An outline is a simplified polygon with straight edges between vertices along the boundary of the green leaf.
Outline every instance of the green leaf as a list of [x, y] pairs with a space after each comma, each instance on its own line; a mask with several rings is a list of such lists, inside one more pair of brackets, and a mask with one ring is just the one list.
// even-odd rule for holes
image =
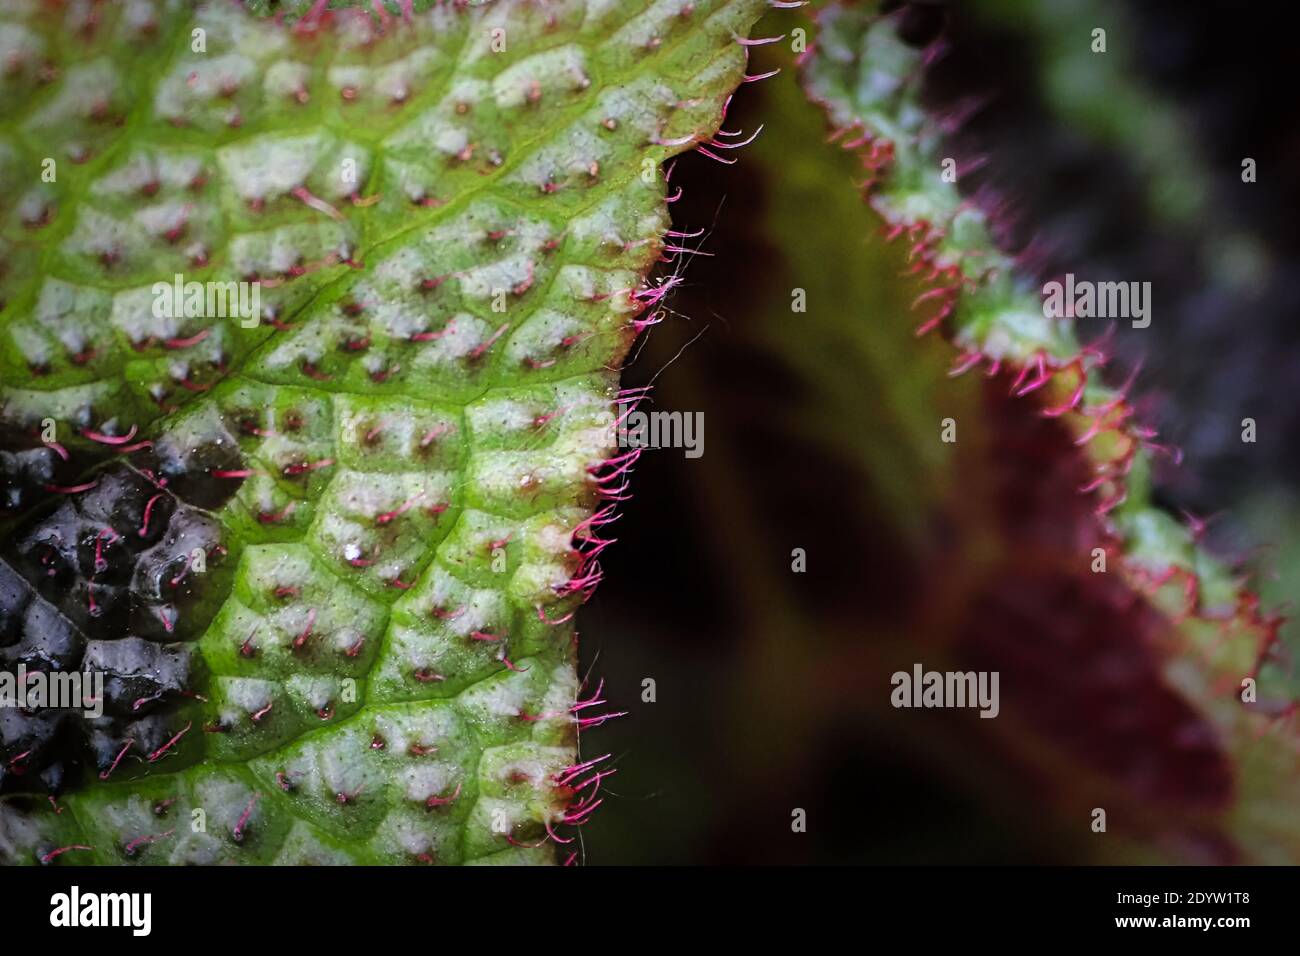
[[[1188, 804], [1182, 832], [1225, 840], [1235, 858], [1269, 862], [1294, 858], [1299, 838], [1280, 809], [1295, 800], [1294, 733], [1282, 720], [1295, 712], [1288, 680], [1281, 667], [1277, 616], [1264, 612], [1251, 584], [1201, 546], [1197, 531], [1152, 503], [1152, 458], [1167, 452], [1137, 420], [1127, 385], [1118, 389], [1105, 382], [1103, 350], [1078, 344], [1071, 320], [1046, 317], [1041, 291], [992, 240], [989, 214], [944, 176], [943, 130], [921, 101], [926, 53], [899, 38], [896, 17], [870, 4], [833, 4], [818, 13], [815, 51], [805, 62], [805, 90], [824, 107], [836, 140], [866, 172], [865, 195], [888, 237], [903, 244], [910, 269], [928, 286], [913, 304], [917, 335], [940, 331], [956, 348], [951, 375], [984, 371], [1004, 388], [979, 411], [975, 429], [993, 436], [994, 474], [1016, 476], [1014, 548], [1033, 556], [1030, 564], [973, 603], [974, 629], [1006, 661], [1015, 661], [1007, 632], [1022, 628], [1046, 641], [1060, 626], [1089, 627], [1086, 639], [1134, 655], [1126, 667], [1146, 674], [1143, 703], [1152, 715], [1160, 695], [1186, 718], [1166, 765], [1171, 776], [1180, 759], [1197, 766], [1198, 778], [1183, 782], [1178, 798]], [[1094, 733], [1100, 741], [1113, 714], [1102, 712], [1093, 726], [1088, 707], [1067, 695], [1089, 694], [1086, 667], [1056, 686], [1058, 701], [1044, 694], [1039, 706], [1086, 724], [1058, 741], [1051, 728], [1024, 728], [1023, 751], [1067, 752]], [[1113, 785], [1135, 805], [1128, 814], [1141, 860], [1178, 852], [1140, 842], [1175, 826], [1170, 806], [1153, 813], [1153, 798], [1119, 780]], [[1050, 643], [1045, 669], [1064, 668], [1080, 653], [1067, 642]], [[1033, 418], [1064, 426], [1053, 441], [1029, 440]], [[1099, 551], [1115, 565], [1105, 574], [1090, 566]], [[1090, 495], [1095, 516], [1079, 512], [1078, 490]], [[1031, 610], [1041, 595], [1052, 595], [1052, 614]], [[994, 514], [998, 505], [971, 506], [974, 514]], [[1154, 721], [1146, 738], [1154, 742], [1163, 734]], [[1106, 767], [1077, 752], [1077, 764]]]
[[[256, 18], [230, 5], [127, 4], [54, 16], [36, 4], [6, 13], [0, 36], [6, 118], [0, 130], [0, 473], [6, 534], [0, 561], [0, 663], [68, 669], [93, 661], [109, 673], [102, 718], [55, 710], [0, 717], [0, 861], [213, 863], [549, 861], [557, 828], [582, 822], [598, 802], [599, 778], [576, 755], [581, 717], [571, 615], [599, 578], [596, 531], [619, 478], [610, 466], [619, 366], [659, 291], [645, 284], [669, 224], [661, 162], [712, 137], [745, 65], [742, 37], [765, 5], [759, 0], [534, 3], [514, 1], [380, 18], [366, 11], [311, 12], [291, 23]], [[188, 283], [210, 283], [190, 311]]]

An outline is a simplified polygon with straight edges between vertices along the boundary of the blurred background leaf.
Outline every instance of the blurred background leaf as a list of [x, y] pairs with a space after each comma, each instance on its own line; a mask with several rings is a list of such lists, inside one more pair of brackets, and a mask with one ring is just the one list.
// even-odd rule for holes
[[[695, 155], [682, 159], [673, 180], [685, 190], [673, 212], [679, 230], [708, 230], [695, 244], [709, 255], [683, 257], [685, 285], [625, 376], [629, 386], [654, 382], [655, 408], [705, 413], [705, 454], [693, 460], [670, 448], [644, 455], [606, 564], [606, 583], [581, 620], [587, 664], [607, 680], [612, 701], [633, 713], [584, 739], [589, 753], [613, 751], [621, 769], [605, 807], [585, 831], [590, 862], [1066, 862], [1233, 859], [1237, 851], [1220, 827], [1234, 792], [1231, 770], [1214, 747], [1176, 741], [1178, 727], [1195, 737], [1197, 721], [1175, 694], [1162, 695], [1151, 650], [1163, 625], [1120, 588], [1071, 589], [1095, 527], [1054, 426], [1005, 398], [1005, 383], [947, 375], [953, 350], [932, 337], [916, 339], [911, 302], [922, 287], [905, 278], [903, 251], [882, 241], [876, 216], [853, 196], [862, 171], [850, 157], [824, 145], [826, 128], [797, 86], [788, 41], [754, 50], [750, 74], [782, 66], [781, 75], [741, 90], [726, 128], [764, 131], [732, 167]], [[895, 711], [888, 704], [889, 674], [921, 660], [932, 670], [990, 659], [1017, 666], [1035, 692], [1010, 702], [999, 721], [979, 721], [971, 711]], [[998, 74], [967, 58], [969, 88], [983, 92], [1009, 76], [1031, 83], [1047, 41], [962, 21], [955, 36], [1005, 64]], [[1002, 177], [1022, 184], [1023, 214], [1115, 202], [1100, 175], [1083, 197], [1069, 187], [1071, 163], [1003, 166]], [[1156, 734], [1131, 714], [1119, 718], [1088, 690], [1090, 674], [1110, 668], [1124, 674], [1132, 694], [1153, 687]], [[1161, 372], [1179, 362], [1180, 323], [1170, 319], [1163, 362], [1143, 376], [1140, 391], [1174, 393], [1158, 407], [1162, 422], [1195, 432], [1195, 417], [1178, 420], [1178, 383]], [[1236, 513], [1274, 532], [1285, 531], [1291, 480], [1284, 467], [1262, 466], [1268, 499]], [[1045, 213], [1042, 234], [1085, 256], [1108, 230], [1088, 231]], [[1030, 156], [1042, 128], [1008, 122], [981, 143], [994, 159], [1009, 142]], [[1113, 840], [1090, 834], [1087, 811], [1101, 799], [1126, 819]], [[1054, 121], [1089, 149], [1117, 148], [1111, 130], [1089, 131], [1068, 115]], [[1212, 479], [1196, 493], [1235, 506], [1242, 487]], [[776, 12], [755, 36], [786, 34], [806, 19]], [[1300, 563], [1289, 559], [1267, 597], [1286, 596]], [[1295, 828], [1296, 810], [1269, 808], [1269, 826]], [[957, 446], [939, 441], [944, 417], [960, 422]], [[1160, 230], [1136, 231], [1135, 245], [1161, 246]], [[808, 572], [791, 572], [793, 548], [807, 550]], [[790, 830], [795, 808], [808, 811], [808, 833]], [[806, 292], [807, 313], [790, 308], [795, 288]], [[1024, 90], [1008, 79], [1007, 99], [1024, 101]], [[655, 703], [643, 701], [644, 680], [654, 680]]]

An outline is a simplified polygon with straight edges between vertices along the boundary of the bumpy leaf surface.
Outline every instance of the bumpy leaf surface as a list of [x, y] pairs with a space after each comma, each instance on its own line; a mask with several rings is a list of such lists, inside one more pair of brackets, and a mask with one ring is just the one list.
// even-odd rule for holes
[[[712, 137], [745, 65], [744, 37], [762, 0], [603, 0], [442, 5], [407, 16], [294, 5], [296, 17], [258, 18], [235, 4], [151, 2], [53, 7], [36, 1], [5, 4], [0, 23], [0, 281], [0, 665], [7, 670], [96, 670], [108, 674], [101, 717], [52, 708], [0, 711], [0, 862], [217, 863], [549, 861], [563, 826], [581, 823], [598, 802], [599, 776], [577, 756], [577, 731], [594, 713], [579, 697], [572, 614], [599, 578], [597, 530], [622, 479], [613, 440], [619, 365], [661, 291], [645, 284], [669, 224], [660, 162]], [[157, 309], [168, 283], [213, 282], [191, 309]], [[237, 311], [239, 285], [258, 283], [259, 314]]]

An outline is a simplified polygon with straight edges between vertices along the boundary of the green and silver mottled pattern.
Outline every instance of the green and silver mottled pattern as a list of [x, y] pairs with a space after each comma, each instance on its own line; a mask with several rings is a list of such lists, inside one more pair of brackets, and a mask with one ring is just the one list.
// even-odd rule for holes
[[[571, 0], [439, 5], [407, 17], [353, 10], [279, 23], [226, 3], [129, 2], [56, 8], [36, 2], [4, 4], [0, 34], [0, 434], [18, 455], [0, 559], [25, 575], [23, 607], [71, 621], [79, 641], [151, 640], [193, 651], [197, 684], [172, 697], [148, 729], [114, 723], [113, 749], [55, 801], [9, 794], [0, 805], [0, 860], [115, 863], [550, 862], [548, 830], [579, 821], [594, 803], [578, 776], [574, 611], [599, 575], [578, 549], [602, 500], [601, 466], [613, 453], [619, 366], [655, 293], [644, 285], [669, 224], [661, 162], [712, 137], [746, 64], [742, 37], [764, 8], [763, 0]], [[158, 316], [154, 284], [183, 281], [260, 283], [258, 319]], [[67, 531], [98, 554], [66, 588], [42, 580]], [[110, 583], [115, 556], [170, 528], [135, 564], [131, 581]], [[112, 481], [121, 494], [91, 502]]]

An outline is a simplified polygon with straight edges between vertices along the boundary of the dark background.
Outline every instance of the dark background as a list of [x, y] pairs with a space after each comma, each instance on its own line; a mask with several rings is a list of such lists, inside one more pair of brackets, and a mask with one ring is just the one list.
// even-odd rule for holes
[[[1092, 860], [1079, 838], [1067, 837], [1015, 779], [975, 758], [957, 773], [959, 742], [939, 723], [911, 735], [830, 693], [785, 692], [773, 641], [787, 633], [813, 672], [840, 673], [845, 642], [868, 641], [900, 600], [924, 598], [925, 570], [891, 566], [890, 521], [859, 499], [848, 509], [842, 489], [856, 476], [794, 430], [774, 428], [764, 410], [798, 390], [798, 382], [756, 338], [748, 320], [764, 295], [789, 295], [763, 279], [780, 268], [779, 252], [752, 226], [775, 188], [742, 152], [737, 165], [724, 167], [696, 154], [680, 159], [672, 181], [685, 189], [673, 212], [676, 229], [710, 228], [706, 256], [690, 259], [667, 321], [656, 327], [624, 377], [629, 388], [654, 381], [656, 408], [705, 412], [707, 452], [697, 460], [669, 448], [644, 454], [604, 557], [605, 581], [581, 616], [583, 667], [627, 716], [583, 735], [584, 756], [610, 752], [621, 771], [605, 783], [605, 803], [583, 832], [588, 863], [1078, 862]], [[1300, 165], [1293, 32], [1283, 4], [1128, 2], [1142, 82], [1190, 123], [1202, 166], [1238, 167], [1244, 155], [1257, 159], [1260, 181], [1246, 190], [1216, 185], [1201, 216], [1173, 227], [1143, 215], [1143, 180], [1116, 146], [1097, 141], [1054, 114], [1040, 96], [1038, 39], [958, 8], [916, 3], [907, 15], [920, 43], [944, 29], [953, 44], [930, 78], [937, 105], [974, 91], [988, 99], [955, 140], [989, 159], [979, 184], [1011, 201], [1016, 225], [1004, 238], [1010, 249], [1049, 239], [1035, 266], [1042, 272], [1123, 269], [1153, 280], [1162, 317], [1150, 339], [1120, 338], [1120, 375], [1140, 357], [1144, 416], [1188, 453], [1182, 467], [1163, 475], [1162, 498], [1172, 507], [1219, 515], [1211, 524], [1213, 547], [1243, 555], [1262, 540], [1250, 517], [1261, 514], [1273, 545], [1287, 546], [1300, 445], [1300, 406], [1291, 396], [1300, 379], [1300, 282], [1295, 221]], [[1255, 236], [1267, 264], [1248, 296], [1214, 278], [1215, 237], [1238, 232]], [[767, 83], [753, 83], [738, 92], [726, 126], [785, 135], [765, 109]], [[1241, 446], [1236, 421], [1254, 413], [1263, 434], [1258, 447]], [[789, 575], [791, 539], [815, 556], [806, 576]], [[793, 808], [807, 810], [807, 833], [791, 832]], [[1274, 599], [1289, 597], [1285, 574], [1267, 585]], [[656, 703], [641, 702], [643, 679], [656, 681]], [[778, 608], [765, 580], [786, 589]]]

